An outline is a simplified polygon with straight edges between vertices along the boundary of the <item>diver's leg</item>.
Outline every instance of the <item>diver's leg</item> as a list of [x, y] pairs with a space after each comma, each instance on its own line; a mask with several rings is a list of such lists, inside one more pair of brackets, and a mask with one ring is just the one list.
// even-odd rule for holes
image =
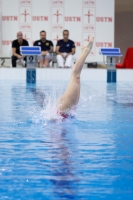
[[68, 85], [65, 92], [60, 98], [58, 102], [58, 110], [61, 112], [63, 112], [78, 104], [80, 93], [80, 76], [82, 68], [83, 68], [84, 62], [86, 58], [90, 52], [92, 48], [93, 44], [93, 39], [91, 39], [87, 45], [82, 48], [82, 52], [80, 56], [74, 66], [72, 70], [72, 72], [69, 84]]

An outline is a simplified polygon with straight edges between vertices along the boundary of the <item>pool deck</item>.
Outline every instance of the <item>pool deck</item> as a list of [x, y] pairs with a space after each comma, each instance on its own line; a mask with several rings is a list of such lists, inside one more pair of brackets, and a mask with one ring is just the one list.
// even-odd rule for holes
[[[37, 81], [46, 80], [69, 80], [71, 73], [71, 69], [62, 69], [52, 68], [44, 69], [36, 68], [36, 79]], [[0, 68], [0, 80], [26, 80], [26, 68]], [[82, 70], [81, 79], [81, 80], [90, 81], [106, 81], [107, 79], [107, 69], [97, 69], [89, 68], [91, 69], [86, 68]], [[133, 69], [117, 69], [117, 82], [120, 81], [133, 81]]]

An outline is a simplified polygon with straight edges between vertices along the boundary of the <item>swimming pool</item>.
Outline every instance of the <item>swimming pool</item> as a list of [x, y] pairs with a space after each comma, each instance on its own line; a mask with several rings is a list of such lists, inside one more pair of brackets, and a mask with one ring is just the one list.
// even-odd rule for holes
[[[63, 121], [59, 120], [53, 121], [49, 120], [52, 114], [52, 102], [56, 100], [58, 96], [64, 89], [67, 82], [65, 82], [38, 81], [36, 85], [28, 85], [23, 81], [0, 81], [0, 200], [11, 199], [11, 200], [36, 199], [38, 200], [43, 199], [49, 200], [59, 199], [63, 200], [68, 199], [85, 200], [83, 199], [96, 200], [103, 199], [114, 200], [119, 199], [123, 200], [127, 199], [129, 200], [133, 199], [133, 103], [133, 82], [121, 82], [114, 84], [108, 84], [105, 82], [82, 82], [81, 93], [81, 98], [74, 118]], [[47, 102], [50, 105], [47, 107]]]

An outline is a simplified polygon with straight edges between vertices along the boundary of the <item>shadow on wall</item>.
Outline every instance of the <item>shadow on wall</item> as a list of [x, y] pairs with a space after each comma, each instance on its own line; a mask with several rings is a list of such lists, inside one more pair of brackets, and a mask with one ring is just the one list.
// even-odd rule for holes
[[133, 47], [133, 12], [129, 11], [128, 13], [128, 11], [124, 12], [125, 11], [117, 12], [116, 10], [115, 17], [115, 47], [120, 47], [121, 49], [121, 53], [122, 51], [123, 56], [121, 60], [122, 61], [123, 61], [126, 51], [128, 47]]

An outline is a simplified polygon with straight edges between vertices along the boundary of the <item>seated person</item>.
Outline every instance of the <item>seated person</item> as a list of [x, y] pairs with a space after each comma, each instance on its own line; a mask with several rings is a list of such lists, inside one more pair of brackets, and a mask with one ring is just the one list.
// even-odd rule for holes
[[34, 42], [34, 46], [40, 46], [41, 48], [42, 53], [41, 56], [39, 56], [40, 67], [47, 67], [49, 66], [49, 62], [52, 60], [52, 56], [51, 54], [53, 51], [53, 45], [52, 41], [48, 40], [46, 40], [46, 33], [45, 31], [41, 31], [40, 34], [40, 40], [38, 40]]
[[65, 67], [66, 68], [70, 68], [73, 64], [73, 56], [75, 53], [75, 45], [73, 41], [71, 40], [69, 40], [69, 32], [68, 30], [64, 30], [63, 33], [63, 39], [58, 41], [56, 46], [56, 50], [57, 58], [58, 67], [61, 68]]
[[23, 40], [23, 36], [22, 32], [18, 32], [17, 35], [17, 39], [12, 42], [12, 67], [16, 67], [16, 62], [17, 60], [21, 62], [22, 64], [22, 66], [27, 66], [25, 65], [26, 61], [26, 56], [22, 56], [20, 53], [20, 46], [29, 46], [28, 41], [27, 42], [24, 38]]

